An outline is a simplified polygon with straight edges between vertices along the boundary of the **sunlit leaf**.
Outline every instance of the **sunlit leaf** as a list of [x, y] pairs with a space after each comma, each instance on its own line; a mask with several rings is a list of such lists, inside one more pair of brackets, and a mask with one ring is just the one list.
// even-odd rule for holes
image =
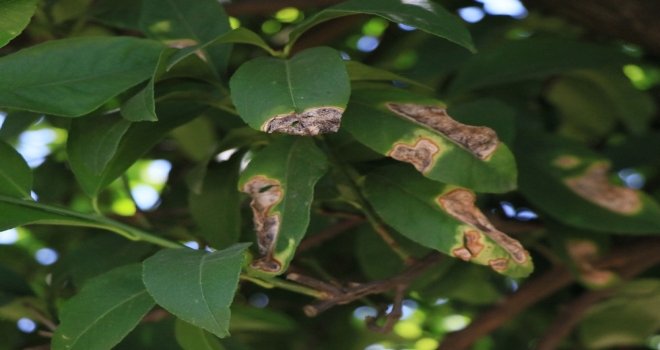
[[0, 0], [0, 47], [4, 46], [11, 40], [20, 34], [30, 21], [30, 20], [36, 9], [37, 0]]
[[285, 272], [294, 254], [295, 250], [306, 231], [308, 225], [314, 185], [326, 171], [328, 165], [325, 156], [310, 139], [289, 136], [281, 139], [261, 151], [249, 164], [240, 177], [238, 188], [252, 197], [251, 206], [254, 215], [253, 219], [261, 258], [252, 262], [250, 266], [254, 269], [269, 274], [280, 274]]

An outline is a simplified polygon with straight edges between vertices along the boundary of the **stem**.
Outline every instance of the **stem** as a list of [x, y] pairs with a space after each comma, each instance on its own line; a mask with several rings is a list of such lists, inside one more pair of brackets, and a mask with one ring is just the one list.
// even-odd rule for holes
[[55, 219], [35, 220], [28, 223], [78, 226], [105, 229], [119, 234], [133, 241], [143, 241], [148, 242], [168, 248], [179, 248], [184, 247], [178, 243], [157, 236], [102, 216], [81, 213], [53, 206], [0, 195], [0, 202], [8, 203], [28, 208], [36, 209], [48, 213], [63, 216], [61, 219]]
[[301, 285], [275, 278], [265, 280], [245, 274], [241, 274], [240, 277], [243, 281], [244, 280], [251, 282], [268, 289], [275, 288], [279, 288], [306, 295], [319, 299], [323, 299], [323, 293], [313, 289], [305, 287]]

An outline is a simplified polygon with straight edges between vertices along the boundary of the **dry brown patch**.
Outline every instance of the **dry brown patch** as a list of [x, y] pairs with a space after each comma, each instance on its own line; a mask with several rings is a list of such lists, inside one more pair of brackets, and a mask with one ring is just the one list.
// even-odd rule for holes
[[472, 255], [468, 249], [464, 247], [460, 247], [462, 248], [459, 248], [452, 250], [453, 255], [465, 261], [469, 261], [472, 257]]
[[573, 168], [577, 166], [581, 163], [580, 159], [574, 156], [566, 155], [559, 157], [553, 161], [553, 164], [558, 167], [565, 169], [569, 169]]
[[459, 123], [448, 116], [445, 109], [435, 106], [409, 104], [387, 103], [386, 106], [392, 111], [404, 117], [416, 122], [424, 125], [439, 132], [462, 146], [481, 159], [485, 159], [497, 149], [499, 140], [495, 131], [487, 127], [483, 127], [471, 126]]
[[433, 156], [439, 151], [439, 147], [429, 139], [422, 138], [412, 146], [401, 143], [397, 143], [392, 150], [387, 154], [392, 158], [401, 161], [411, 163], [420, 172], [425, 173], [430, 170], [434, 162]]
[[506, 269], [508, 264], [508, 260], [503, 258], [499, 259], [489, 260], [488, 263], [491, 267], [492, 269], [497, 271], [501, 271]]
[[341, 118], [344, 111], [341, 109], [333, 107], [321, 107], [307, 110], [300, 114], [293, 113], [281, 116], [277, 116], [267, 121], [263, 127], [263, 131], [270, 133], [275, 132], [304, 136], [312, 136], [321, 134], [337, 132], [341, 122]]
[[272, 207], [279, 202], [283, 194], [280, 186], [278, 182], [261, 176], [256, 176], [249, 180], [244, 186], [242, 192], [249, 194], [252, 198], [250, 205], [253, 212], [253, 222], [257, 237], [257, 241], [262, 258], [254, 261], [249, 265], [253, 268], [263, 270], [269, 272], [278, 272], [282, 268], [281, 263], [273, 258], [273, 252], [280, 225], [279, 214], [270, 215], [269, 212]]
[[584, 175], [574, 178], [566, 179], [565, 182], [569, 188], [582, 197], [589, 201], [616, 213], [625, 214], [629, 214], [637, 212], [641, 207], [641, 201], [636, 191], [628, 188], [612, 185], [609, 181], [607, 177], [609, 166], [604, 163], [598, 163], [591, 167]]
[[598, 259], [598, 249], [595, 243], [585, 240], [570, 240], [566, 245], [569, 255], [574, 262], [582, 277], [586, 282], [598, 285], [609, 283], [616, 276], [613, 272], [606, 270], [595, 268], [592, 263]]

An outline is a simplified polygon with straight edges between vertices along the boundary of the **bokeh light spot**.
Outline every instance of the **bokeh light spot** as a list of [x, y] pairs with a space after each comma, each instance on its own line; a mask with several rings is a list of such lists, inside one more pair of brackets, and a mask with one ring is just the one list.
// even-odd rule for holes
[[58, 260], [58, 253], [54, 250], [50, 248], [43, 248], [38, 250], [37, 250], [35, 254], [35, 260], [42, 265], [50, 265], [54, 263]]

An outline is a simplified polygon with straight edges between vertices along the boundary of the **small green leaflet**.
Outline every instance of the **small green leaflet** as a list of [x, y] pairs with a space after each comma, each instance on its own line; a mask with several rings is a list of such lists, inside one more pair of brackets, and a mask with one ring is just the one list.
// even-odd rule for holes
[[14, 148], [5, 142], [0, 140], [0, 163], [3, 166], [0, 166], [0, 195], [6, 195], [21, 198], [30, 198], [30, 193], [32, 185], [32, 172], [25, 160]]
[[481, 265], [485, 265], [502, 274], [513, 277], [526, 277], [534, 270], [531, 257], [521, 244], [495, 228], [474, 204], [476, 197], [471, 191], [459, 187], [442, 184], [425, 178], [409, 166], [397, 164], [375, 170], [367, 175], [364, 180], [364, 187], [367, 198], [381, 218], [403, 235], [420, 244], [440, 251], [448, 255]]
[[242, 119], [253, 128], [270, 133], [275, 132], [307, 136], [336, 132], [338, 129], [351, 92], [349, 77], [339, 52], [329, 47], [317, 47], [300, 52], [288, 61], [277, 58], [259, 58], [243, 64], [231, 78], [230, 85], [233, 103]]
[[515, 189], [517, 173], [515, 159], [505, 144], [500, 141], [495, 131], [488, 127], [463, 125], [448, 116], [441, 102], [427, 97], [418, 96], [400, 89], [385, 87], [375, 88], [353, 89], [352, 97], [344, 117], [344, 127], [359, 141], [377, 152], [397, 160], [410, 163], [425, 176], [431, 179], [468, 188], [480, 192], [502, 193]]
[[240, 177], [238, 187], [240, 191], [248, 194], [252, 197], [251, 206], [254, 216], [254, 224], [261, 258], [249, 264], [253, 269], [268, 274], [280, 274], [286, 271], [298, 245], [305, 233], [309, 223], [311, 203], [313, 199], [313, 189], [315, 184], [326, 171], [328, 166], [325, 155], [316, 147], [311, 139], [289, 136], [281, 139], [262, 150], [249, 164]]

